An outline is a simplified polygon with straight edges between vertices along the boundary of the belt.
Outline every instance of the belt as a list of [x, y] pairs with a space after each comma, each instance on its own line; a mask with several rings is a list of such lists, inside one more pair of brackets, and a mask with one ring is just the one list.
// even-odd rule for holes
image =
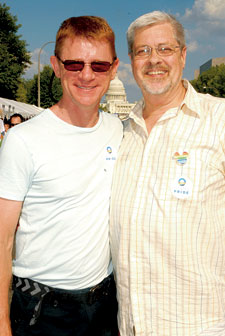
[[115, 286], [113, 279], [113, 274], [111, 274], [100, 283], [97, 285], [90, 288], [78, 290], [66, 290], [54, 288], [26, 278], [21, 278], [13, 275], [13, 288], [29, 295], [34, 296], [39, 300], [34, 309], [34, 312], [29, 324], [33, 325], [36, 323], [41, 311], [42, 303], [45, 297], [49, 302], [53, 302], [58, 298], [62, 302], [71, 302], [79, 300], [82, 298], [86, 303], [90, 305], [97, 301], [102, 295], [108, 295], [108, 291], [111, 286]]

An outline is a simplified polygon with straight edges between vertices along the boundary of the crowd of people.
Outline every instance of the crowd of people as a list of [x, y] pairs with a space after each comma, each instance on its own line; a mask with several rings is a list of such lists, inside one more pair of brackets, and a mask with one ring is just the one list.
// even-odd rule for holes
[[[107, 90], [118, 69], [119, 63], [115, 48], [115, 35], [105, 19], [94, 16], [70, 17], [61, 24], [56, 36], [55, 53], [50, 60], [56, 77], [60, 78], [63, 91], [61, 100], [30, 120], [19, 125], [17, 120], [11, 121], [11, 127], [17, 125], [5, 135], [0, 154], [0, 336], [66, 336], [225, 336], [225, 220], [225, 100], [198, 93], [183, 76], [187, 51], [183, 26], [173, 15], [158, 11], [143, 15], [132, 22], [127, 31], [128, 52], [134, 77], [143, 96], [124, 121], [99, 109], [101, 99]], [[13, 285], [12, 303], [9, 310], [8, 293], [12, 277]], [[12, 265], [12, 250], [16, 231], [16, 255]]]

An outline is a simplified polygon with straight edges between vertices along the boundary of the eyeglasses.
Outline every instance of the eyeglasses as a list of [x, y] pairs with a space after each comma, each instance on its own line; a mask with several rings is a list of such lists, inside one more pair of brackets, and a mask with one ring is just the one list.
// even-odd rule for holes
[[164, 45], [158, 45], [158, 46], [154, 48], [149, 46], [144, 46], [137, 48], [134, 52], [134, 56], [137, 58], [142, 58], [149, 57], [152, 53], [153, 50], [155, 50], [158, 55], [162, 57], [170, 56], [174, 54], [176, 51], [176, 49], [180, 48], [180, 46]]
[[63, 64], [65, 69], [68, 71], [81, 71], [83, 70], [85, 65], [90, 65], [92, 70], [95, 72], [107, 72], [116, 60], [116, 56], [114, 59], [112, 63], [104, 61], [94, 61], [90, 63], [85, 63], [84, 61], [68, 60], [63, 61], [57, 56], [56, 56], [59, 60]]

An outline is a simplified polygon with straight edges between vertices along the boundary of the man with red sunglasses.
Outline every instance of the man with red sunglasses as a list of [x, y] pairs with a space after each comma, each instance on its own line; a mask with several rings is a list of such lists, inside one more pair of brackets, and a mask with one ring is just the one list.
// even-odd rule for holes
[[[0, 214], [0, 336], [21, 335], [25, 336], [40, 335], [44, 336], [83, 335], [117, 335], [117, 301], [109, 248], [108, 227], [108, 218], [110, 191], [113, 168], [122, 136], [122, 127], [118, 118], [107, 113], [99, 111], [99, 104], [117, 70], [119, 63], [115, 53], [114, 33], [105, 20], [98, 17], [87, 16], [69, 18], [63, 22], [56, 36], [55, 55], [50, 58], [56, 76], [60, 78], [63, 90], [62, 98], [57, 104], [45, 110], [38, 116], [12, 129], [7, 134], [0, 152]], [[14, 233], [19, 219], [19, 224], [16, 234], [16, 256], [13, 262], [13, 295], [11, 307], [11, 327], [8, 315], [8, 292], [11, 276], [11, 257]]]

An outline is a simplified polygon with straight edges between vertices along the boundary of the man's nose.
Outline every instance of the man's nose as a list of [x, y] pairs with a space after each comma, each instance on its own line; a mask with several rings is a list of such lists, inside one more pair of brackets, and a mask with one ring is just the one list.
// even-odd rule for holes
[[159, 56], [155, 48], [152, 48], [150, 54], [148, 54], [148, 61], [150, 61], [152, 63], [157, 63], [161, 61], [162, 59], [163, 58]]
[[91, 65], [90, 63], [86, 63], [84, 64], [84, 68], [83, 68], [81, 72], [80, 70], [79, 77], [81, 77], [82, 79], [89, 80], [90, 80], [94, 78], [95, 76], [95, 72], [92, 70]]

